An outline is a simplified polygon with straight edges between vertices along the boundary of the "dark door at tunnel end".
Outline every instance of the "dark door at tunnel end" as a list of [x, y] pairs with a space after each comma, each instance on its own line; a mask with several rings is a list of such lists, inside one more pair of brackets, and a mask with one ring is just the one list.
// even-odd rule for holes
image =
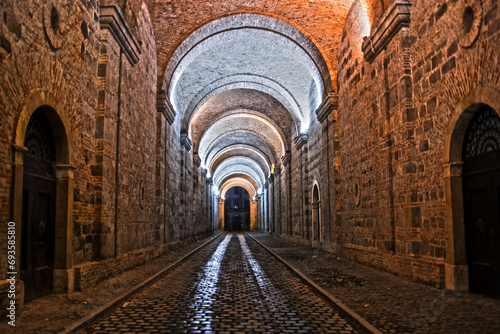
[[242, 227], [241, 222], [241, 217], [239, 215], [235, 215], [232, 220], [233, 230], [240, 231]]

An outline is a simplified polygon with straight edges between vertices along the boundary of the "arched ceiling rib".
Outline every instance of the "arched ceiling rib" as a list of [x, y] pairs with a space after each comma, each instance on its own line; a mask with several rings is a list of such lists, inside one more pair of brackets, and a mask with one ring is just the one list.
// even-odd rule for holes
[[187, 127], [194, 115], [212, 98], [219, 95], [224, 92], [244, 89], [256, 91], [264, 93], [272, 97], [281, 103], [282, 107], [289, 111], [292, 118], [296, 124], [300, 123], [300, 117], [302, 110], [294, 96], [283, 86], [280, 83], [260, 75], [242, 74], [236, 74], [223, 77], [209, 84], [195, 96], [193, 98], [185, 111], [184, 117], [181, 123], [183, 127]]
[[263, 153], [257, 148], [247, 144], [238, 144], [224, 148], [220, 153], [215, 156], [213, 161], [211, 161], [207, 167], [210, 171], [211, 174], [213, 174], [220, 164], [227, 159], [232, 157], [243, 156], [250, 158], [256, 162], [267, 176], [271, 173], [271, 168], [270, 170], [271, 163]]
[[[315, 110], [332, 86], [331, 75], [336, 82], [336, 60], [326, 62], [316, 43], [329, 52], [333, 59], [338, 53], [339, 36], [331, 38], [322, 22], [314, 23], [316, 6], [326, 6], [309, 2], [308, 6], [289, 11], [292, 15], [285, 14], [283, 21], [276, 18], [257, 14], [242, 14], [237, 4], [226, 4], [224, 16], [231, 12], [238, 14], [221, 17], [200, 27], [181, 42], [180, 38], [185, 32], [177, 31], [170, 40], [162, 35], [169, 16], [179, 18], [196, 26], [212, 17], [221, 15], [209, 4], [197, 1], [196, 8], [208, 9], [201, 15], [193, 14], [192, 6], [187, 3], [174, 4], [155, 0], [148, 0], [148, 5], [154, 4], [151, 18], [158, 38], [158, 62], [162, 70], [160, 75], [161, 89], [166, 93], [180, 120], [182, 129], [187, 129], [193, 144], [193, 153], [198, 153], [216, 180], [216, 185], [226, 190], [238, 184], [254, 195], [269, 175], [273, 164], [278, 164], [281, 156], [288, 150], [295, 135], [308, 130]], [[339, 0], [338, 4], [332, 5], [333, 1], [324, 8], [326, 16], [336, 18], [332, 23], [333, 31], [340, 31], [350, 4], [356, 1], [361, 4], [373, 23], [373, 17], [395, 0]], [[128, 20], [139, 8], [142, 0], [132, 0], [122, 5]], [[276, 4], [270, 12], [280, 13], [275, 8], [283, 9], [294, 4]], [[244, 10], [254, 7], [260, 12], [261, 2], [255, 1]], [[180, 43], [175, 51], [167, 49]]]
[[[278, 159], [276, 152], [268, 141], [258, 134], [247, 130], [237, 130], [233, 131], [227, 131], [209, 143], [207, 139], [207, 144], [206, 148], [200, 145], [200, 151], [205, 150], [203, 155], [199, 153], [200, 158], [205, 166], [209, 166], [209, 162], [213, 161], [215, 156], [224, 150], [224, 149], [233, 145], [244, 144], [259, 148], [259, 151], [264, 154], [271, 164], [276, 164]], [[200, 143], [204, 144], [203, 139]]]
[[187, 127], [194, 114], [212, 97], [229, 90], [244, 88], [264, 92], [272, 96], [282, 104], [294, 118], [298, 132], [306, 132], [311, 122], [310, 115], [321, 102], [326, 93], [325, 86], [329, 79], [329, 73], [325, 62], [315, 45], [297, 29], [281, 21], [260, 15], [250, 14], [242, 14], [216, 20], [199, 29], [182, 43], [172, 57], [167, 69], [166, 75], [169, 79], [168, 93], [171, 103], [181, 118], [183, 127]]
[[244, 113], [261, 117], [273, 125], [280, 133], [286, 149], [290, 149], [290, 139], [293, 131], [294, 121], [289, 113], [280, 102], [268, 94], [249, 89], [236, 89], [223, 92], [209, 99], [203, 105], [192, 119], [189, 128], [189, 133], [194, 145], [194, 152], [198, 151], [199, 142], [204, 132], [215, 122], [225, 116], [238, 113]]
[[247, 157], [240, 156], [238, 157], [232, 157], [222, 162], [214, 172], [213, 177], [214, 184], [219, 188], [220, 188], [222, 180], [226, 179], [229, 176], [236, 174], [242, 174], [247, 175], [253, 179], [257, 184], [259, 188], [262, 188], [267, 178], [263, 171], [257, 163], [253, 160]]
[[225, 198], [225, 193], [230, 189], [235, 186], [241, 186], [247, 190], [251, 197], [258, 195], [258, 191], [259, 189], [257, 183], [252, 178], [247, 175], [243, 174], [234, 174], [229, 177], [221, 181], [220, 194], [222, 198]]
[[201, 27], [183, 41], [175, 51], [170, 59], [165, 72], [165, 90], [173, 85], [171, 82], [178, 65], [194, 47], [215, 35], [228, 31], [236, 31], [240, 29], [260, 29], [264, 31], [269, 31], [288, 39], [302, 49], [304, 53], [308, 55], [320, 73], [324, 86], [330, 88], [331, 82], [329, 69], [321, 53], [309, 37], [296, 28], [285, 22], [271, 17], [254, 14], [238, 14], [220, 18], [209, 23]]
[[241, 112], [222, 117], [205, 130], [201, 138], [198, 149], [198, 154], [202, 160], [206, 162], [207, 151], [210, 149], [212, 143], [222, 136], [227, 136], [228, 133], [247, 132], [252, 132], [260, 136], [269, 143], [278, 157], [282, 156], [285, 152], [285, 145], [280, 132], [274, 125], [261, 116], [255, 115], [248, 113]]
[[165, 74], [166, 89], [171, 103], [193, 143], [193, 152], [197, 154], [210, 173], [217, 189], [238, 183], [251, 190], [254, 194], [263, 187], [273, 168], [290, 148], [292, 140], [297, 134], [307, 132], [315, 111], [331, 87], [330, 72], [320, 52], [312, 41], [300, 31], [287, 23], [270, 17], [254, 14], [239, 14], [217, 19], [200, 28], [184, 40], [172, 56]]

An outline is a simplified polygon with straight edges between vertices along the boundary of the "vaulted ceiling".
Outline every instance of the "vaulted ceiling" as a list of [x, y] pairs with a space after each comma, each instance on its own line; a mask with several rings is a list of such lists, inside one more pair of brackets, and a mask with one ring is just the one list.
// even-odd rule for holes
[[[381, 12], [390, 0], [340, 0], [273, 2], [259, 0], [237, 4], [233, 2], [214, 4], [210, 1], [194, 2], [151, 0], [146, 2], [152, 18], [158, 56], [158, 89], [165, 93], [176, 114], [183, 132], [187, 133], [193, 144], [193, 155], [197, 155], [213, 180], [216, 188], [227, 191], [228, 185], [244, 187], [253, 196], [262, 190], [266, 181], [291, 146], [295, 137], [307, 132], [316, 115], [315, 111], [329, 92], [336, 89], [336, 62], [344, 21], [353, 2], [358, 1], [371, 18], [374, 10]], [[128, 8], [133, 12], [137, 2], [132, 1]], [[240, 5], [247, 9], [238, 10]], [[267, 9], [263, 15], [262, 7]]]
[[200, 157], [203, 166], [208, 169], [217, 188], [223, 189], [226, 184], [243, 185], [251, 194], [262, 189], [275, 166], [280, 164], [281, 158], [290, 149], [291, 139], [301, 133], [306, 133], [312, 121], [311, 116], [322, 101], [327, 92], [326, 86], [331, 83], [328, 67], [320, 52], [304, 34], [287, 23], [266, 16], [251, 14], [241, 14], [226, 17], [213, 21], [193, 32], [177, 49], [167, 67], [168, 96], [172, 105], [181, 121], [181, 126], [188, 134], [193, 143], [194, 153]]

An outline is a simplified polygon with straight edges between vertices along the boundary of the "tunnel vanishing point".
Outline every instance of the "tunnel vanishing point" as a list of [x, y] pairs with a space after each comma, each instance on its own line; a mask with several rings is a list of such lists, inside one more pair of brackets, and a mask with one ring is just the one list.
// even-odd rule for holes
[[0, 13], [0, 302], [7, 306], [11, 273], [15, 272], [17, 305], [41, 296], [82, 290], [118, 271], [125, 271], [215, 231], [255, 230], [323, 250], [435, 287], [499, 296], [500, 288], [500, 8], [497, 0], [218, 0], [126, 0], [37, 0], [25, 1], [1, 0]]

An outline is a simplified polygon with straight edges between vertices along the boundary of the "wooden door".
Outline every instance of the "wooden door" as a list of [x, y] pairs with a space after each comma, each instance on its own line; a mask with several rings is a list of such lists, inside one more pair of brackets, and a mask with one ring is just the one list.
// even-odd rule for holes
[[25, 286], [25, 300], [30, 300], [52, 292], [54, 261], [56, 180], [54, 175], [55, 159], [55, 142], [50, 124], [45, 116], [43, 108], [34, 113], [27, 126], [25, 138], [25, 145], [28, 150], [24, 155], [23, 190], [23, 209], [21, 247], [21, 278]]
[[22, 264], [21, 278], [25, 285], [25, 299], [30, 300], [47, 294], [52, 291], [52, 283], [54, 259], [54, 217], [55, 180], [45, 179], [30, 175], [24, 175], [23, 204], [23, 223], [22, 230], [23, 234], [22, 245]]
[[235, 230], [237, 231], [241, 230], [241, 217], [238, 215], [234, 215], [232, 221], [233, 230]]
[[469, 283], [471, 291], [500, 297], [500, 119], [493, 109], [486, 107], [475, 115], [470, 124], [464, 142], [463, 192], [464, 204], [466, 249], [469, 272]]

